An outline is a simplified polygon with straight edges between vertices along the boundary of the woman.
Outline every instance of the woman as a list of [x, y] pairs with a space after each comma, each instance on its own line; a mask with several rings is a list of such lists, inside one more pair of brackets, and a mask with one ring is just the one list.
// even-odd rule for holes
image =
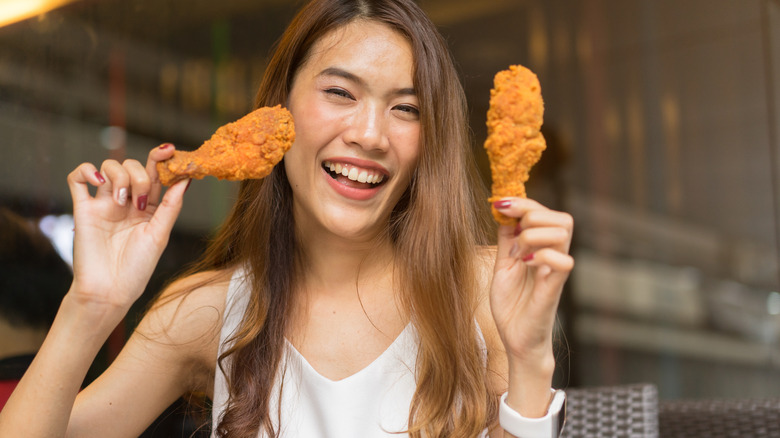
[[[316, 0], [302, 9], [283, 36], [270, 63], [257, 97], [257, 106], [285, 104], [294, 116], [297, 141], [267, 179], [242, 183], [238, 201], [199, 266], [163, 291], [108, 371], [77, 396], [78, 385], [100, 345], [145, 287], [181, 206], [185, 181], [170, 188], [162, 199], [154, 164], [173, 155], [170, 144], [152, 150], [145, 168], [138, 162], [104, 162], [100, 171], [86, 162], [69, 175], [76, 224], [74, 281], [43, 348], [0, 418], [0, 436], [15, 429], [21, 413], [40, 412], [24, 436], [77, 435], [136, 436], [168, 405], [186, 392], [203, 392], [213, 399], [215, 436], [395, 436], [400, 431], [412, 436], [475, 437], [488, 429], [491, 436], [503, 436], [497, 420], [500, 395], [506, 393], [501, 410], [506, 431], [522, 437], [525, 418], [543, 417], [548, 410], [553, 367], [552, 331], [558, 299], [573, 262], [568, 253], [572, 218], [526, 199], [506, 198], [493, 205], [518, 220], [518, 227], [499, 227], [497, 248], [488, 250], [482, 225], [484, 199], [470, 157], [464, 96], [443, 40], [413, 1]], [[87, 192], [89, 184], [98, 187], [95, 197]]]

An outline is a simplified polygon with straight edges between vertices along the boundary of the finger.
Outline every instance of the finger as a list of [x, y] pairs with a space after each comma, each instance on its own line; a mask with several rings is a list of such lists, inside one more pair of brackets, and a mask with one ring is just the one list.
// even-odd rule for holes
[[[521, 230], [520, 223], [516, 226], [500, 226], [498, 234], [498, 258], [520, 259], [540, 248], [551, 247], [559, 251], [568, 252], [571, 240], [571, 234], [566, 228], [558, 226], [550, 226], [529, 228]], [[514, 263], [514, 259], [510, 262]]]
[[527, 265], [537, 268], [537, 278], [542, 279], [550, 279], [556, 281], [556, 283], [562, 286], [564, 282], [568, 277], [574, 266], [574, 258], [568, 254], [549, 248], [544, 248], [525, 256], [524, 260]]
[[89, 185], [99, 187], [107, 182], [93, 164], [89, 163], [82, 163], [67, 176], [67, 181], [74, 205], [80, 202], [87, 200], [91, 198], [89, 191]]
[[493, 203], [493, 207], [497, 209], [501, 213], [509, 217], [521, 219], [527, 212], [534, 210], [547, 210], [547, 208], [535, 201], [527, 198], [509, 197], [505, 197]]
[[571, 240], [571, 234], [565, 228], [559, 227], [539, 227], [535, 228], [527, 228], [514, 238], [518, 243], [521, 252], [526, 253], [531, 252], [538, 248], [549, 247], [564, 252], [568, 252]]
[[140, 210], [145, 210], [147, 205], [149, 192], [150, 192], [151, 181], [149, 176], [142, 164], [136, 160], [125, 160], [122, 165], [125, 169], [129, 177], [130, 185], [130, 193], [132, 197], [133, 205]]
[[171, 231], [181, 210], [183, 202], [183, 196], [189, 184], [190, 180], [182, 180], [169, 187], [150, 221], [150, 225], [154, 227], [156, 235], [160, 238], [167, 238]]
[[159, 176], [156, 166], [158, 162], [163, 161], [172, 157], [175, 151], [174, 145], [170, 143], [165, 143], [151, 150], [148, 156], [146, 166], [146, 172], [150, 178], [151, 184], [148, 197], [148, 202], [152, 205], [156, 205], [160, 202], [160, 198], [162, 191], [162, 184], [160, 183]]
[[101, 186], [98, 192], [98, 196], [103, 195], [110, 195], [116, 204], [122, 206], [126, 206], [130, 195], [130, 189], [129, 185], [130, 179], [129, 175], [124, 167], [118, 162], [114, 160], [105, 160], [101, 167], [101, 173], [105, 176], [107, 183]]
[[571, 215], [567, 213], [541, 208], [528, 210], [519, 221], [515, 233], [518, 234], [523, 230], [535, 227], [559, 227], [571, 233], [573, 230], [573, 219]]
[[[560, 228], [564, 233], [554, 232], [557, 238], [562, 238], [559, 249], [568, 251], [573, 227], [573, 218], [568, 214], [552, 210], [531, 199], [507, 197], [495, 202], [493, 206], [509, 217], [514, 217], [518, 219], [516, 226], [500, 226], [498, 234], [498, 258], [512, 258], [529, 254], [528, 245], [524, 245], [522, 241], [512, 240], [516, 237], [521, 236], [524, 230], [541, 227], [548, 228]], [[545, 246], [543, 242], [537, 246]], [[543, 234], [540, 236], [549, 236], [549, 234]]]

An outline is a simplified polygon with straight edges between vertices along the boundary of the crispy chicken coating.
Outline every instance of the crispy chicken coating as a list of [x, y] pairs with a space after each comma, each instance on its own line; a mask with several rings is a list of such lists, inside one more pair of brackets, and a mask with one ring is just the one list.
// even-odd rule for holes
[[268, 175], [290, 147], [295, 139], [294, 125], [290, 111], [278, 106], [259, 108], [238, 120], [218, 128], [211, 138], [205, 142], [195, 151], [176, 151], [170, 159], [157, 163], [157, 168], [160, 180], [166, 186], [186, 178], [200, 179], [208, 175], [221, 179], [232, 180], [259, 179]]
[[[528, 179], [531, 167], [538, 162], [547, 145], [540, 131], [543, 120], [543, 103], [539, 81], [535, 74], [523, 66], [514, 65], [495, 75], [493, 88], [490, 95], [490, 105], [487, 115], [488, 136], [484, 144], [491, 165], [492, 189], [491, 203], [503, 197], [526, 197], [525, 183]], [[516, 221], [504, 215], [492, 208], [493, 216], [499, 224], [510, 225]]]

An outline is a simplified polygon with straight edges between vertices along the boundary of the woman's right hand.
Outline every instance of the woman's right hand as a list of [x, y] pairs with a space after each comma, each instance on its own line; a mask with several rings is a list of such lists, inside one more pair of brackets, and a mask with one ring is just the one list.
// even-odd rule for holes
[[[68, 182], [74, 205], [74, 281], [63, 301], [47, 336], [29, 367], [0, 414], [0, 436], [46, 437], [80, 435], [95, 435], [93, 428], [97, 418], [104, 422], [103, 430], [110, 430], [113, 435], [128, 435], [129, 422], [107, 417], [120, 413], [130, 415], [153, 417], [148, 410], [156, 410], [159, 405], [139, 414], [131, 409], [132, 402], [121, 404], [121, 388], [131, 387], [143, 373], [162, 365], [152, 363], [164, 356], [169, 359], [165, 366], [178, 363], [168, 355], [146, 357], [136, 356], [120, 362], [121, 354], [114, 363], [121, 371], [105, 374], [94, 383], [103, 382], [82, 391], [81, 387], [88, 370], [106, 338], [126, 314], [131, 305], [142, 293], [168, 241], [169, 235], [182, 206], [182, 197], [188, 182], [182, 181], [170, 188], [161, 200], [162, 188], [155, 168], [156, 163], [172, 156], [174, 148], [169, 144], [151, 150], [145, 169], [138, 161], [128, 160], [122, 163], [112, 160], [105, 161], [99, 170], [90, 163], [82, 164], [68, 175]], [[177, 388], [165, 385], [165, 373], [156, 373], [157, 394], [163, 394], [172, 400]], [[28, 421], [31, 412], [40, 413], [34, 422]], [[74, 425], [75, 431], [68, 434], [69, 425]], [[81, 403], [75, 403], [79, 394], [83, 395]], [[152, 351], [141, 345], [142, 352]], [[91, 187], [97, 188], [92, 196]]]
[[[122, 163], [112, 160], [104, 161], [100, 170], [90, 163], [81, 164], [67, 178], [73, 201], [75, 229], [74, 244], [74, 280], [69, 294], [70, 298], [89, 309], [102, 314], [109, 313], [121, 318], [143, 292], [168, 241], [169, 235], [182, 206], [182, 198], [189, 181], [181, 181], [168, 189], [161, 200], [162, 187], [157, 174], [156, 163], [172, 156], [175, 148], [168, 143], [150, 151], [146, 166], [135, 160], [127, 160]], [[90, 195], [89, 186], [97, 187], [95, 195]]]

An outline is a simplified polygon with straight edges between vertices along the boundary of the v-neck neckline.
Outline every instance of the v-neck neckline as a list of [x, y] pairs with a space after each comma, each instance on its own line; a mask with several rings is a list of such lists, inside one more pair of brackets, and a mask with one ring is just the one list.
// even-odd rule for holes
[[401, 332], [386, 349], [367, 365], [354, 373], [340, 379], [335, 380], [327, 377], [314, 368], [302, 353], [285, 337], [285, 343], [290, 353], [299, 359], [305, 369], [319, 380], [327, 383], [333, 385], [344, 383], [357, 379], [361, 376], [369, 372], [374, 368], [378, 367], [381, 363], [386, 361], [388, 356], [412, 333], [412, 325], [410, 321]]

